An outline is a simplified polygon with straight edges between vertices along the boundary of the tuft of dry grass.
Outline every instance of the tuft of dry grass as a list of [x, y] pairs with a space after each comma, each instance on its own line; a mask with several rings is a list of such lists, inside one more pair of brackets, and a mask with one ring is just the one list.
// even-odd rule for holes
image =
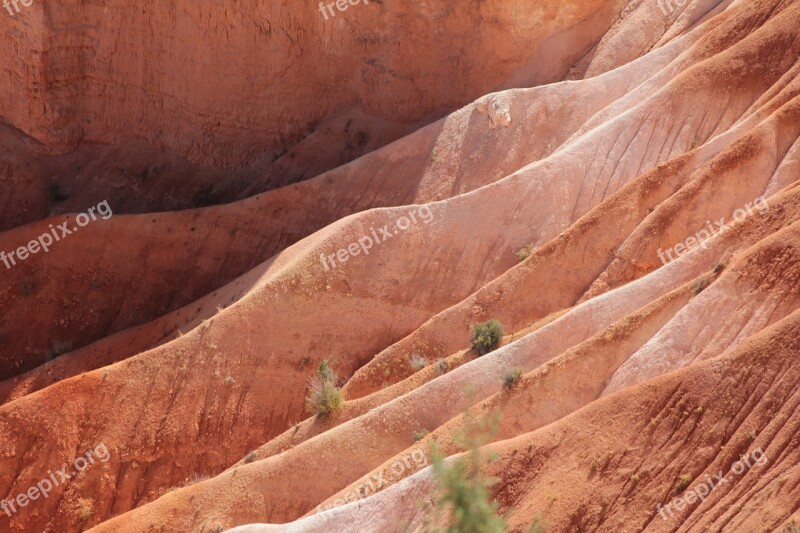
[[339, 386], [339, 378], [330, 366], [326, 359], [320, 362], [315, 374], [309, 381], [309, 391], [306, 401], [306, 408], [309, 414], [313, 414], [320, 418], [327, 418], [338, 412], [342, 409], [344, 402], [343, 394]]

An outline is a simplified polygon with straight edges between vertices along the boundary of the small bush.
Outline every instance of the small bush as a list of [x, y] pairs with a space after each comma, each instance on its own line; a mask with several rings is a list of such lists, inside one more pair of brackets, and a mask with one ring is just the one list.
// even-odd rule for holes
[[332, 369], [329, 364], [327, 360], [322, 360], [318, 366], [317, 372], [317, 376], [321, 379], [325, 381], [329, 381], [338, 384], [338, 377]]
[[450, 370], [450, 366], [448, 361], [445, 359], [439, 359], [436, 365], [436, 369], [439, 374], [445, 374]]
[[207, 207], [213, 204], [214, 202], [212, 198], [213, 192], [213, 185], [210, 184], [198, 189], [193, 197], [193, 203], [195, 207]]
[[483, 323], [475, 324], [472, 329], [472, 334], [471, 341], [473, 347], [480, 356], [486, 355], [497, 348], [503, 336], [503, 329], [501, 324], [496, 320], [490, 320]]
[[316, 415], [321, 418], [326, 418], [342, 409], [343, 399], [340, 389], [330, 382], [321, 381], [312, 384], [308, 408], [311, 413]]
[[61, 189], [57, 184], [51, 183], [49, 189], [49, 193], [50, 201], [54, 203], [56, 202], [63, 201], [69, 198], [69, 194]]
[[35, 288], [33, 282], [27, 281], [22, 281], [19, 285], [19, 289], [20, 295], [24, 298], [26, 298], [32, 294]]
[[72, 351], [72, 344], [68, 341], [64, 341], [54, 340], [52, 344], [50, 349], [47, 354], [50, 360]]
[[532, 253], [534, 249], [534, 245], [528, 245], [516, 252], [516, 255], [520, 262], [521, 262], [528, 258]]
[[427, 366], [428, 362], [425, 358], [417, 354], [415, 354], [410, 358], [409, 362], [412, 368], [417, 371], [421, 370]]
[[447, 516], [448, 526], [438, 533], [501, 533], [507, 529], [506, 521], [496, 515], [498, 503], [492, 499], [491, 488], [497, 481], [482, 475], [481, 468], [486, 461], [480, 448], [488, 443], [496, 432], [497, 421], [480, 421], [476, 425], [468, 413], [465, 413], [465, 428], [454, 436], [454, 443], [467, 450], [466, 457], [447, 465], [435, 442], [431, 442], [430, 446], [434, 476], [437, 482], [439, 491], [433, 522], [438, 524], [443, 515]]
[[257, 455], [256, 453], [251, 451], [245, 456], [244, 460], [246, 464], [252, 463], [253, 462], [257, 459]]
[[320, 418], [326, 418], [341, 410], [344, 402], [343, 394], [338, 386], [339, 379], [326, 360], [322, 360], [319, 365], [316, 374], [309, 381], [309, 394], [306, 400], [306, 408], [309, 413], [317, 415]]
[[418, 442], [425, 438], [430, 432], [426, 429], [422, 429], [413, 432], [413, 438], [414, 442]]
[[85, 528], [91, 520], [94, 514], [93, 507], [93, 501], [89, 499], [81, 498], [77, 501], [78, 512], [80, 525], [81, 529]]
[[522, 370], [516, 368], [506, 372], [503, 379], [503, 389], [509, 390], [513, 388], [521, 379], [522, 375]]
[[529, 529], [527, 533], [548, 533], [549, 527], [545, 520], [542, 517], [538, 516], [534, 518], [534, 520]]
[[800, 533], [800, 528], [798, 528], [796, 523], [793, 519], [792, 521], [786, 524], [785, 527], [780, 533]]
[[704, 277], [695, 282], [693, 289], [696, 295], [698, 295], [702, 292], [708, 287], [710, 283], [708, 278]]
[[681, 492], [688, 487], [691, 482], [692, 478], [691, 474], [685, 474], [681, 475], [675, 489], [676, 494]]
[[188, 480], [184, 486], [191, 486], [196, 484], [201, 483], [211, 478], [207, 475], [203, 475], [199, 473], [195, 472], [192, 477], [192, 478]]

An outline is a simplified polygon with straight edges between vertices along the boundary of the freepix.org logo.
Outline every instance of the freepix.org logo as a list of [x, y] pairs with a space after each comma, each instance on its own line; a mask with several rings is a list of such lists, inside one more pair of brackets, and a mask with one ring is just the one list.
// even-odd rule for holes
[[20, 4], [24, 7], [29, 7], [33, 5], [33, 0], [4, 0], [3, 5], [12, 17], [15, 16], [15, 12], [12, 9], [12, 5], [17, 13], [20, 13]]
[[394, 229], [390, 228], [390, 224], [386, 224], [380, 229], [370, 228], [371, 236], [364, 236], [333, 254], [320, 253], [320, 260], [326, 272], [337, 267], [336, 259], [341, 263], [346, 262], [349, 258], [357, 256], [363, 253], [366, 257], [375, 244], [379, 244], [409, 229], [412, 224], [417, 224], [417, 214], [424, 224], [429, 224], [433, 219], [433, 214], [430, 206], [424, 205], [415, 210], [409, 211], [408, 216], [401, 216], [395, 222]]
[[105, 464], [110, 458], [110, 453], [105, 444], [101, 443], [92, 450], [88, 450], [84, 455], [73, 460], [71, 469], [66, 463], [57, 471], [48, 470], [48, 476], [15, 497], [8, 500], [0, 500], [0, 507], [9, 517], [18, 512], [17, 506], [24, 508], [31, 502], [43, 497], [48, 498], [52, 489], [66, 483], [81, 472], [98, 461]]
[[104, 221], [114, 216], [107, 200], [88, 209], [87, 213], [81, 213], [75, 216], [75, 225], [70, 229], [68, 220], [56, 226], [49, 225], [50, 231], [42, 234], [36, 239], [12, 251], [0, 251], [0, 261], [9, 269], [16, 265], [18, 261], [23, 261], [41, 251], [45, 253], [49, 252], [52, 245], [65, 237], [74, 233], [91, 222], [97, 220], [96, 211]]
[[[333, 8], [335, 7], [340, 12], [344, 12], [351, 6], [355, 6], [361, 3], [362, 0], [339, 0], [326, 4], [320, 1], [319, 8], [326, 22], [329, 19], [328, 13], [330, 13], [330, 17], [335, 17], [336, 13]], [[364, 4], [366, 5], [370, 2], [367, 0], [363, 0]]]

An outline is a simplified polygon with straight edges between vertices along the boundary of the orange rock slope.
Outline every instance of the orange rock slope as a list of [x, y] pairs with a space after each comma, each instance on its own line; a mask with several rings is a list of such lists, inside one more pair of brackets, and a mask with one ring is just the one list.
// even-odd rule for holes
[[[0, 265], [4, 313], [0, 329], [0, 531], [109, 532], [426, 531], [446, 523], [425, 510], [439, 495], [428, 446], [434, 441], [451, 463], [464, 456], [456, 437], [470, 418], [497, 417], [497, 429], [482, 450], [497, 457], [483, 467], [509, 531], [527, 531], [534, 521], [556, 531], [792, 531], [798, 506], [800, 329], [800, 0], [653, 2], [549, 2], [358, 3], [325, 20], [314, 6], [218, 5], [156, 6], [158, 17], [137, 6], [38, 4], [2, 22], [0, 34], [34, 53], [0, 60], [18, 84], [2, 88], [25, 105], [0, 104], [0, 143], [15, 150], [0, 160], [8, 212], [1, 217], [0, 250], [15, 251], [106, 198], [118, 210], [9, 268]], [[309, 416], [304, 406], [314, 368], [326, 358], [343, 378], [344, 405], [330, 417]], [[506, 333], [497, 349], [480, 357], [469, 344], [472, 324], [497, 319]], [[59, 163], [67, 168], [62, 186], [46, 190]], [[303, 126], [325, 124], [301, 142]], [[257, 69], [259, 53], [271, 58], [266, 72]]]

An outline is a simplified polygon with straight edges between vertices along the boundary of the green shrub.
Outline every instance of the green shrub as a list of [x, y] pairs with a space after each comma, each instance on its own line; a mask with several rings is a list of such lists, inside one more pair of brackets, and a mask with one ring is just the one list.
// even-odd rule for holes
[[522, 375], [522, 370], [516, 368], [506, 372], [503, 379], [503, 389], [509, 390], [513, 388], [521, 379]]
[[19, 285], [19, 292], [22, 297], [26, 298], [32, 294], [35, 288], [33, 282], [27, 281], [22, 281]]
[[50, 201], [54, 203], [56, 202], [63, 201], [69, 198], [69, 194], [61, 190], [61, 188], [55, 183], [51, 183], [49, 189], [49, 193]]
[[503, 329], [501, 324], [496, 320], [489, 320], [489, 321], [473, 325], [471, 341], [473, 347], [480, 356], [486, 355], [497, 348], [503, 336]]
[[417, 371], [421, 370], [427, 366], [428, 362], [425, 358], [417, 354], [415, 354], [410, 358], [409, 362], [412, 368]]
[[498, 504], [491, 498], [490, 489], [497, 481], [484, 476], [480, 470], [485, 460], [480, 448], [488, 442], [496, 431], [496, 419], [476, 425], [466, 412], [464, 430], [454, 435], [454, 442], [467, 450], [466, 457], [448, 464], [434, 441], [430, 444], [433, 472], [439, 488], [438, 498], [436, 502], [434, 523], [439, 523], [442, 516], [446, 516], [447, 527], [438, 531], [442, 533], [501, 533], [507, 529], [506, 521], [496, 515]]
[[534, 518], [534, 520], [529, 529], [527, 533], [546, 533], [549, 531], [549, 527], [546, 521], [542, 517], [538, 516]]
[[692, 480], [692, 476], [689, 474], [684, 474], [679, 477], [679, 480], [675, 488], [676, 494], [680, 493], [688, 487]]
[[322, 360], [319, 364], [317, 370], [317, 376], [321, 379], [325, 381], [338, 382], [338, 378], [337, 376], [330, 366], [327, 360]]
[[516, 252], [516, 255], [520, 262], [521, 262], [528, 258], [532, 253], [534, 249], [534, 245], [528, 245]]
[[418, 442], [427, 436], [430, 432], [426, 429], [422, 429], [413, 432], [413, 438], [414, 442]]
[[193, 203], [195, 207], [207, 207], [213, 204], [214, 202], [212, 198], [213, 192], [213, 185], [209, 184], [197, 190], [193, 197]]
[[782, 533], [800, 533], [800, 528], [798, 528], [796, 523], [795, 520], [791, 520], [791, 522], [787, 523], [784, 528], [781, 532]]
[[80, 529], [84, 529], [92, 519], [94, 513], [93, 506], [93, 500], [83, 498], [77, 499], [77, 508], [79, 516]]
[[696, 281], [693, 287], [694, 289], [695, 295], [699, 295], [702, 292], [709, 286], [710, 282], [707, 277], [703, 277]]
[[309, 413], [317, 415], [320, 418], [326, 418], [341, 410], [344, 400], [341, 390], [338, 386], [339, 379], [326, 360], [322, 360], [319, 365], [316, 373], [309, 381], [309, 393], [306, 399], [306, 408]]
[[72, 342], [66, 341], [54, 340], [49, 351], [47, 352], [48, 358], [52, 360], [64, 354], [69, 353], [72, 349]]

